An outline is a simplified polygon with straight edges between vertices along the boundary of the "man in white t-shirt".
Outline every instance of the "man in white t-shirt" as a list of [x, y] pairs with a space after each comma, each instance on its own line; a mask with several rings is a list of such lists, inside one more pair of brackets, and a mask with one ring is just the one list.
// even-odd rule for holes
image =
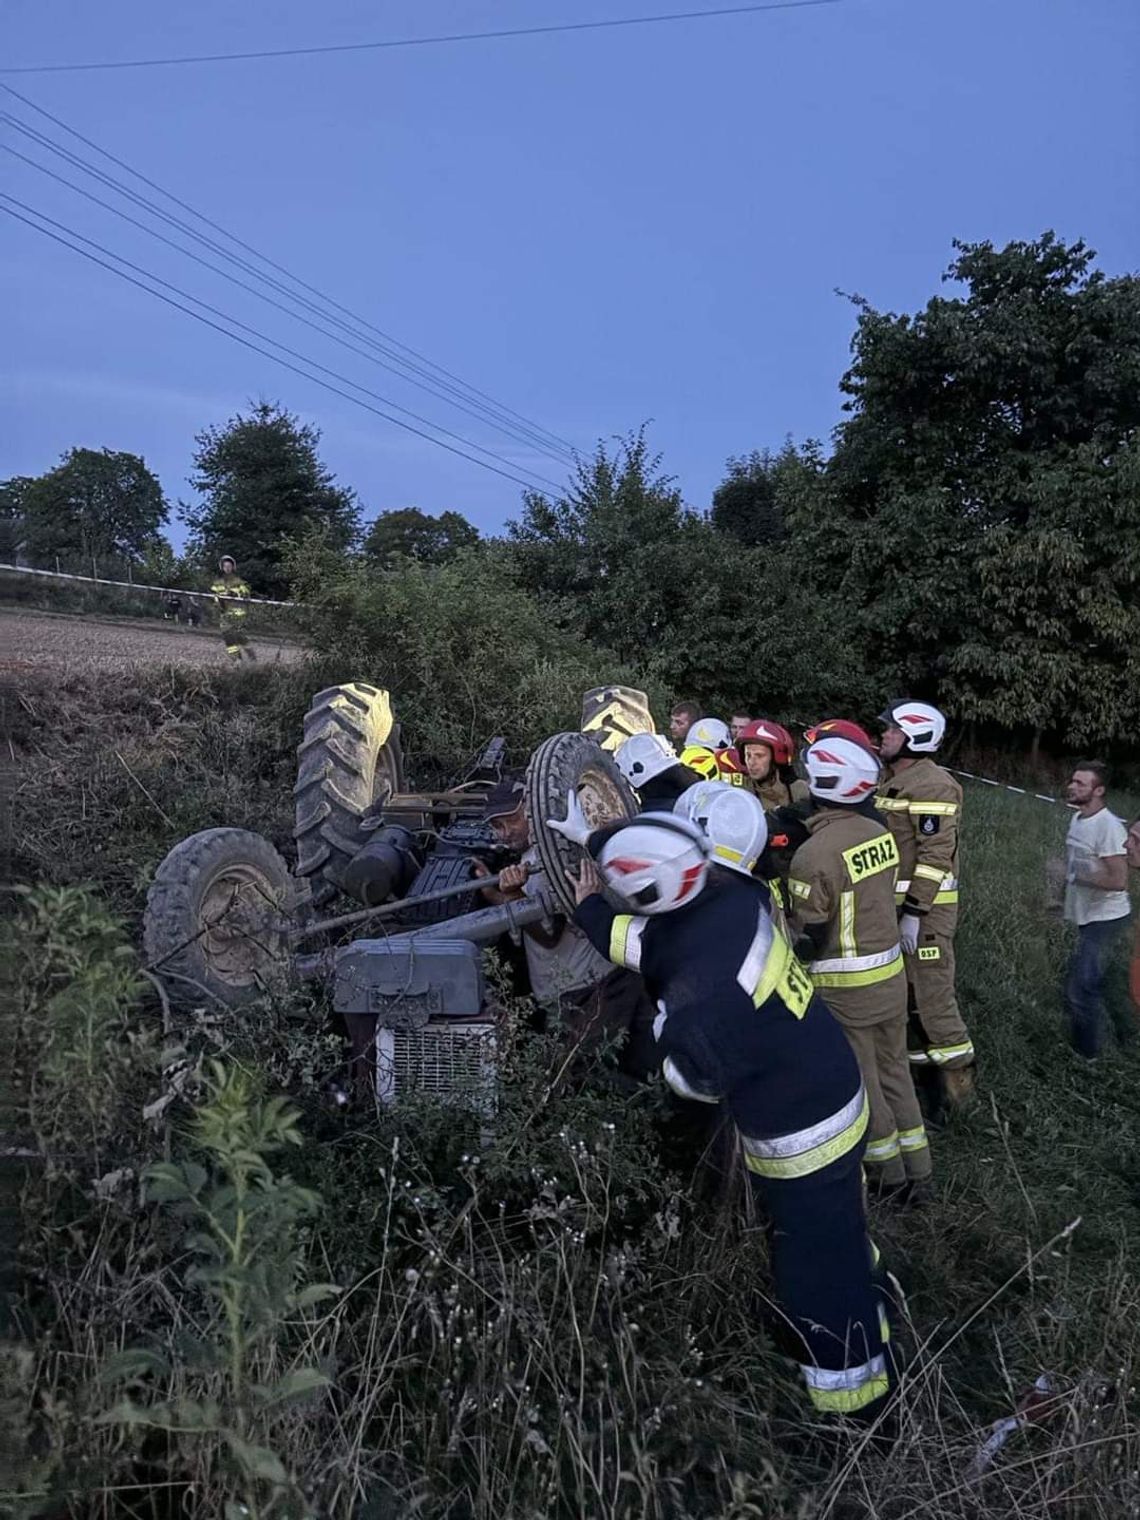
[[1104, 969], [1114, 941], [1131, 913], [1127, 886], [1126, 827], [1106, 806], [1107, 770], [1101, 762], [1079, 762], [1068, 785], [1068, 800], [1076, 809], [1066, 838], [1066, 884], [1063, 917], [1077, 926], [1078, 944], [1067, 974], [1064, 993], [1073, 1045], [1080, 1054], [1090, 1059], [1098, 1055], [1104, 1034], [1105, 1014], [1103, 998]]

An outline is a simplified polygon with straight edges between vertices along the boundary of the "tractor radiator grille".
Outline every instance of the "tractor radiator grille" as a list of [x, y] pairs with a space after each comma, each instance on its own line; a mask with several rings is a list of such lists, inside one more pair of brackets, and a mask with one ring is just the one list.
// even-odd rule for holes
[[377, 1096], [380, 1103], [390, 1103], [414, 1091], [455, 1101], [485, 1113], [493, 1109], [496, 1066], [495, 1026], [490, 1023], [459, 1024], [440, 1021], [413, 1031], [379, 1029], [377, 1033]]

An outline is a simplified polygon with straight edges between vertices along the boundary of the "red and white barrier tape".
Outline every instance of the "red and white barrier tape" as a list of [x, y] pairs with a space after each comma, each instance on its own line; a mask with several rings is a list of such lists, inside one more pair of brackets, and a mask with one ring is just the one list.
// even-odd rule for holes
[[130, 581], [124, 582], [4, 563], [0, 563], [0, 572], [4, 571], [74, 581], [81, 584], [109, 586], [138, 591], [153, 591], [170, 596], [188, 597], [213, 601], [232, 601], [248, 605], [265, 605], [290, 608], [296, 607], [300, 604], [263, 598], [231, 596], [210, 592], [202, 592], [169, 587], [162, 587]]
[[1016, 794], [1033, 798], [1049, 804], [1071, 806], [1067, 803], [1062, 803], [1060, 799], [1023, 788], [1004, 783], [968, 772], [947, 767], [954, 774], [996, 788]]

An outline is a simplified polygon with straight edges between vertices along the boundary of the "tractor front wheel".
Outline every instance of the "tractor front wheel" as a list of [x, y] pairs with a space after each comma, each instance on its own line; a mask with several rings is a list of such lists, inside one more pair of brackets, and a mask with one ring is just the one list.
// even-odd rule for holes
[[166, 982], [171, 996], [184, 1003], [200, 1000], [202, 992], [228, 1006], [241, 1006], [285, 979], [289, 962], [289, 931], [296, 888], [285, 861], [267, 840], [249, 831], [233, 828], [216, 828], [197, 833], [174, 847], [161, 863], [148, 894], [144, 922], [144, 947], [149, 969]]

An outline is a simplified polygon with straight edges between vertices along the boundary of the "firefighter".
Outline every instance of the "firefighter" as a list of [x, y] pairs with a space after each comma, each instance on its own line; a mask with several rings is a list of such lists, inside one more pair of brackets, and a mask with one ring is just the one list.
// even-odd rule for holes
[[789, 867], [790, 925], [796, 952], [805, 961], [814, 986], [840, 1022], [858, 1058], [871, 1105], [865, 1163], [869, 1185], [883, 1196], [901, 1191], [907, 1183], [922, 1184], [931, 1176], [931, 1155], [907, 1056], [907, 987], [894, 897], [899, 854], [893, 835], [873, 808], [881, 766], [871, 747], [838, 737], [818, 739], [806, 752], [805, 761], [813, 804], [807, 823], [810, 837], [796, 852]]
[[755, 873], [767, 842], [768, 832], [767, 820], [763, 807], [751, 792], [720, 781], [699, 781], [678, 798], [673, 809], [675, 814], [697, 824], [708, 838], [710, 849], [710, 868], [715, 872], [722, 869], [731, 870], [763, 889], [765, 884], [756, 877]]
[[679, 762], [695, 771], [705, 780], [722, 780], [729, 784], [741, 786], [745, 783], [745, 775], [733, 749], [730, 729], [722, 720], [706, 717], [700, 719], [688, 729]]
[[[595, 946], [617, 964], [640, 972], [658, 1005], [657, 1031], [665, 1079], [676, 1094], [707, 1104], [724, 1103], [735, 1125], [752, 1185], [761, 1197], [766, 1217], [782, 1344], [801, 1366], [811, 1402], [820, 1411], [874, 1418], [881, 1410], [893, 1384], [886, 1311], [877, 1287], [864, 1213], [860, 1167], [869, 1107], [856, 1060], [840, 1028], [764, 909], [752, 884], [731, 873], [710, 874], [710, 844], [698, 826], [682, 817], [651, 813], [592, 832], [572, 791], [566, 817], [548, 825], [588, 850], [576, 881], [576, 920]], [[630, 910], [618, 912], [602, 897], [603, 884], [623, 897]]]
[[804, 730], [804, 741], [809, 746], [821, 738], [838, 737], [849, 739], [874, 753], [878, 748], [866, 730], [860, 725], [850, 720], [842, 719], [827, 719]]
[[963, 789], [933, 758], [945, 735], [945, 718], [937, 708], [918, 700], [893, 701], [879, 718], [885, 730], [879, 751], [887, 769], [875, 804], [885, 816], [900, 852], [896, 897], [910, 1003], [910, 1061], [936, 1107], [959, 1107], [971, 1094], [975, 1078], [975, 1051], [956, 1000], [954, 939], [959, 912], [958, 849]]
[[[767, 840], [767, 820], [763, 809], [752, 793], [722, 781], [699, 781], [676, 798], [673, 813], [697, 825], [708, 841], [711, 878], [727, 872], [750, 883], [759, 903], [780, 928], [784, 928], [783, 914], [767, 883], [755, 874]], [[736, 1164], [737, 1143], [730, 1118], [723, 1113], [721, 1106], [685, 1099], [670, 1091], [668, 1128], [663, 1138], [663, 1155], [669, 1169], [683, 1173], [691, 1169], [697, 1188], [715, 1188], [715, 1196], [726, 1197]]]
[[620, 745], [614, 754], [615, 761], [624, 778], [636, 794], [643, 809], [671, 809], [677, 798], [702, 779], [697, 772], [681, 764], [675, 751], [662, 734], [634, 734]]
[[807, 803], [809, 799], [808, 787], [794, 772], [795, 744], [792, 735], [784, 726], [768, 719], [759, 719], [748, 723], [742, 729], [736, 741], [737, 754], [753, 791], [768, 812], [797, 803]]
[[803, 821], [810, 800], [805, 783], [794, 772], [795, 743], [789, 730], [772, 720], [758, 718], [745, 726], [737, 740], [736, 753], [746, 776], [745, 784], [757, 797], [768, 816], [769, 840], [762, 857], [760, 874], [769, 883], [778, 906], [787, 908], [786, 890], [788, 869], [794, 851], [806, 837]]
[[248, 641], [245, 624], [247, 609], [239, 599], [247, 600], [250, 595], [250, 587], [238, 574], [235, 560], [227, 555], [219, 560], [219, 578], [210, 586], [219, 612], [219, 624], [227, 653], [235, 662], [244, 659], [254, 660], [256, 656]]
[[766, 910], [782, 931], [786, 929], [779, 893], [763, 875], [761, 868], [768, 841], [768, 821], [762, 805], [751, 792], [720, 781], [700, 781], [676, 799], [673, 810], [675, 814], [696, 823], [709, 841], [711, 871], [714, 876], [723, 871], [730, 871], [751, 882]]

